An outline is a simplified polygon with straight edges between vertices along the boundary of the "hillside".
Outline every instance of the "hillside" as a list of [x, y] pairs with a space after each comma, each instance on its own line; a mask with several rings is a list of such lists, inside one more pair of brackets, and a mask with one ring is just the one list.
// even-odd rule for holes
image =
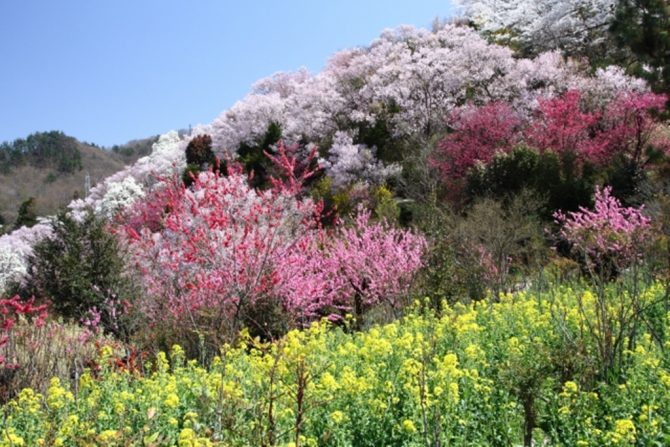
[[[3, 143], [1, 150], [2, 167], [0, 174], [0, 216], [8, 226], [15, 222], [20, 204], [31, 197], [35, 198], [35, 214], [40, 215], [53, 214], [58, 208], [70, 202], [74, 196], [83, 195], [86, 175], [90, 175], [91, 186], [112, 174], [121, 170], [149, 152], [155, 138], [135, 140], [108, 150], [89, 143], [85, 143], [57, 132], [34, 134], [25, 139], [17, 140], [13, 143]], [[30, 152], [19, 157], [10, 157], [6, 155], [14, 148], [39, 137], [43, 140], [50, 135], [57, 135], [56, 144], [51, 144], [48, 152], [44, 148], [45, 144], [35, 144], [31, 146]], [[70, 164], [64, 169], [59, 160], [63, 159], [66, 152], [70, 155]], [[39, 158], [34, 153], [40, 153]], [[48, 141], [53, 142], [53, 138]]]
[[[431, 30], [405, 26], [386, 30], [368, 46], [337, 52], [321, 72], [279, 72], [254, 84], [250, 93], [209, 123], [160, 135], [148, 154], [100, 182], [101, 171], [145, 154], [149, 143], [133, 142], [106, 152], [55, 131], [0, 146], [0, 170], [13, 174], [16, 188], [34, 189], [38, 207], [57, 204], [55, 183], [62, 180], [64, 197], [82, 189], [84, 177], [98, 183], [56, 217], [0, 236], [0, 316], [0, 406], [4, 415], [0, 445], [356, 447], [388, 446], [670, 446], [670, 173], [669, 98], [659, 80], [645, 80], [606, 59], [578, 59], [597, 50], [591, 44], [593, 27], [616, 23], [626, 8], [585, 23], [564, 5], [535, 22], [550, 24], [559, 15], [573, 15], [555, 30], [557, 50], [534, 43], [544, 35], [535, 28], [513, 30], [528, 41], [494, 42], [490, 33], [509, 26], [480, 28], [464, 22], [438, 24]], [[16, 222], [36, 221], [23, 201]], [[665, 74], [665, 61], [657, 61], [658, 74]], [[574, 39], [585, 32], [589, 45]], [[607, 0], [596, 0], [595, 13]]]

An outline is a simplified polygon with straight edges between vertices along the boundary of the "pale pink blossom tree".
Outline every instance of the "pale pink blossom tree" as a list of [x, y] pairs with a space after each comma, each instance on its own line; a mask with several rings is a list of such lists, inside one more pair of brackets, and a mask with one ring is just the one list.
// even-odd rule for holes
[[[177, 326], [192, 331], [207, 331], [208, 336], [220, 333], [225, 338], [233, 337], [241, 327], [242, 317], [258, 300], [272, 295], [281, 278], [275, 267], [276, 260], [282, 257], [304, 238], [309, 238], [312, 232], [311, 215], [316, 209], [311, 201], [299, 201], [286, 191], [256, 191], [250, 188], [245, 177], [240, 174], [222, 176], [212, 172], [202, 172], [188, 189], [178, 182], [165, 190], [156, 205], [169, 211], [162, 219], [160, 231], [153, 231], [146, 227], [138, 231], [132, 226], [127, 227], [135, 262], [142, 276], [148, 295], [142, 303], [143, 312], [152, 323], [161, 323], [167, 318]], [[152, 208], [151, 202], [142, 205]]]
[[650, 236], [650, 219], [644, 215], [642, 207], [638, 208], [622, 206], [619, 200], [611, 194], [611, 187], [606, 187], [602, 189], [597, 189], [595, 195], [595, 203], [593, 211], [580, 206], [579, 211], [564, 214], [558, 211], [555, 215], [556, 222], [561, 225], [560, 236], [571, 244], [574, 251], [580, 255], [589, 271], [595, 274], [601, 274], [608, 278], [640, 260], [646, 243]]

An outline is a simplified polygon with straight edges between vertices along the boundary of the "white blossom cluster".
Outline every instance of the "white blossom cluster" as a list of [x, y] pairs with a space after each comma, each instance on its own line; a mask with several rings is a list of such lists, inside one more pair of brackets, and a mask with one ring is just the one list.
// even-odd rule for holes
[[461, 7], [464, 13], [468, 17], [485, 33], [495, 33], [497, 38], [509, 41], [530, 44], [535, 48], [544, 49], [564, 48], [570, 51], [584, 46], [597, 44], [602, 39], [607, 29], [607, 24], [613, 19], [615, 0], [455, 0], [455, 4]]
[[31, 227], [22, 227], [10, 233], [0, 236], [0, 298], [4, 298], [4, 294], [8, 292], [7, 288], [13, 284], [22, 282], [27, 273], [28, 265], [28, 260], [33, 251], [34, 246], [52, 233], [52, 228], [51, 223], [47, 220], [43, 220]]
[[108, 218], [113, 217], [117, 212], [121, 211], [145, 195], [146, 190], [162, 179], [170, 176], [174, 173], [183, 170], [185, 166], [185, 149], [187, 141], [179, 136], [175, 130], [160, 136], [157, 142], [153, 144], [151, 154], [141, 158], [134, 164], [112, 175], [94, 187], [86, 198], [73, 201], [68, 206], [74, 217], [82, 216], [87, 209], [93, 209], [96, 213]]
[[145, 196], [145, 192], [141, 185], [136, 181], [134, 177], [128, 176], [120, 182], [109, 183], [106, 191], [102, 199], [96, 203], [94, 211], [99, 215], [103, 216], [108, 219], [113, 218], [118, 212], [122, 211], [131, 205], [137, 200]]
[[[221, 115], [208, 127], [219, 155], [233, 157], [240, 143], [258, 144], [272, 122], [281, 125], [284, 139], [290, 142], [313, 142], [329, 150], [327, 170], [337, 185], [351, 181], [351, 171], [335, 159], [347, 160], [348, 166], [369, 165], [357, 172], [369, 172], [382, 166], [365, 150], [354, 151], [350, 146], [346, 157], [342, 156], [345, 145], [330, 145], [339, 131], [354, 135], [357, 126], [363, 124], [371, 126], [383, 119], [389, 125], [394, 137], [423, 144], [434, 134], [445, 131], [445, 118], [455, 108], [469, 101], [479, 104], [499, 100], [512, 102], [521, 114], [532, 112], [539, 96], [557, 95], [571, 88], [581, 89], [584, 98], [597, 104], [607, 102], [620, 91], [646, 89], [644, 82], [625, 75], [621, 69], [614, 67], [601, 68], [593, 77], [577, 62], [565, 59], [558, 50], [542, 53], [533, 59], [515, 58], [512, 50], [507, 47], [489, 43], [471, 28], [454, 25], [446, 25], [434, 31], [405, 26], [386, 31], [368, 47], [342, 51], [333, 56], [324, 71], [313, 76], [303, 69], [290, 73], [278, 73], [255, 84], [250, 94]], [[353, 162], [354, 154], [360, 158]]]
[[387, 179], [400, 173], [401, 167], [396, 164], [385, 166], [375, 158], [375, 148], [369, 148], [362, 144], [354, 144], [352, 137], [349, 133], [339, 131], [335, 133], [333, 145], [330, 150], [330, 158], [321, 162], [333, 179], [333, 186], [337, 188], [358, 182], [373, 184], [381, 184]]

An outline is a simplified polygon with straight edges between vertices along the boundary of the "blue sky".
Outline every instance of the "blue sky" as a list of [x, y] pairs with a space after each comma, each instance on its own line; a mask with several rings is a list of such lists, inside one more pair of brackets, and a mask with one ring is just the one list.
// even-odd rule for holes
[[2, 0], [0, 7], [0, 141], [12, 140], [36, 131], [61, 130], [82, 140], [108, 146], [198, 123], [207, 123], [244, 96], [255, 81], [278, 71], [294, 70], [305, 65], [312, 73], [321, 69], [331, 54], [341, 49], [365, 45], [378, 36], [383, 29], [404, 24], [429, 27], [434, 18], [450, 16], [450, 0], [273, 0], [241, 1], [217, 0], [126, 0], [106, 1], [76, 0]]

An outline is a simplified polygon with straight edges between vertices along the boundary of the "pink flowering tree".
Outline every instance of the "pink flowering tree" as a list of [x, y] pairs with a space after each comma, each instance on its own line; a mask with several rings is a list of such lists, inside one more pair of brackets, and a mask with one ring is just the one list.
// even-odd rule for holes
[[361, 327], [365, 313], [373, 307], [382, 306], [395, 314], [403, 305], [413, 279], [419, 268], [423, 265], [422, 258], [426, 248], [426, 241], [424, 237], [413, 232], [392, 227], [385, 222], [371, 222], [369, 212], [359, 209], [352, 225], [339, 227], [331, 234], [311, 241], [281, 260], [281, 271], [285, 277], [281, 290], [293, 309], [314, 313], [327, 304], [335, 317], [338, 313], [351, 313], [356, 317], [357, 327]]
[[589, 271], [595, 276], [602, 278], [609, 278], [624, 269], [636, 263], [642, 255], [644, 246], [650, 235], [650, 220], [642, 212], [642, 208], [624, 207], [611, 193], [611, 187], [596, 190], [594, 210], [581, 207], [579, 211], [566, 214], [559, 212], [555, 214], [556, 222], [561, 225], [560, 236], [572, 245], [574, 251], [580, 255]]
[[436, 155], [436, 165], [447, 178], [459, 178], [464, 176], [469, 169], [479, 162], [487, 164], [498, 151], [507, 152], [515, 145], [519, 138], [518, 131], [521, 121], [509, 105], [502, 102], [492, 102], [480, 107], [470, 105], [455, 110], [450, 114], [448, 122], [453, 131], [438, 144]]
[[147, 294], [140, 306], [152, 325], [167, 325], [188, 335], [206, 336], [215, 342], [233, 339], [245, 323], [256, 324], [248, 318], [260, 307], [272, 305], [288, 317], [290, 325], [299, 325], [328, 314], [355, 308], [355, 299], [360, 300], [359, 311], [386, 300], [393, 301], [407, 290], [412, 274], [419, 266], [424, 243], [421, 237], [380, 224], [370, 224], [366, 213], [360, 214], [353, 229], [342, 227], [328, 234], [318, 226], [322, 206], [307, 198], [300, 198], [302, 184], [315, 173], [297, 155], [280, 144], [276, 155], [269, 156], [283, 175], [273, 180], [273, 188], [263, 191], [251, 188], [246, 177], [237, 171], [223, 177], [216, 172], [200, 172], [189, 188], [177, 181], [151, 196], [154, 202], [141, 202], [125, 227], [135, 263], [142, 277]]
[[649, 160], [649, 150], [654, 149], [663, 153], [670, 153], [670, 140], [660, 129], [661, 124], [657, 117], [658, 113], [664, 110], [667, 100], [667, 96], [650, 92], [640, 93], [623, 92], [607, 105], [604, 113], [602, 126], [604, 130], [599, 137], [602, 141], [601, 145], [605, 150], [601, 157], [602, 162], [608, 162], [616, 156], [622, 156], [638, 169], [644, 168]]
[[611, 374], [623, 365], [626, 343], [631, 350], [635, 342], [637, 329], [643, 322], [644, 310], [656, 303], [643, 299], [638, 288], [639, 279], [620, 282], [626, 289], [608, 287], [608, 283], [625, 269], [629, 269], [633, 275], [638, 274], [636, 267], [641, 260], [645, 246], [651, 234], [650, 220], [642, 212], [642, 208], [623, 207], [611, 193], [611, 187], [596, 190], [594, 210], [582, 208], [578, 211], [565, 214], [555, 213], [556, 221], [561, 225], [560, 236], [571, 244], [574, 251], [581, 257], [594, 285], [595, 300], [586, 300], [582, 294], [576, 294], [583, 319], [587, 324], [586, 330], [595, 343], [599, 360], [597, 365], [601, 380], [611, 380], [615, 375]]
[[364, 312], [377, 305], [385, 304], [394, 312], [400, 308], [412, 282], [413, 276], [422, 265], [422, 256], [426, 248], [426, 241], [423, 236], [404, 230], [393, 228], [384, 222], [376, 223], [370, 222], [370, 213], [360, 209], [353, 225], [340, 228], [330, 247], [330, 253], [326, 254], [334, 260], [336, 270], [331, 276], [339, 275], [334, 281], [339, 290], [340, 296], [359, 319], [363, 317]]
[[430, 160], [430, 164], [439, 171], [444, 182], [448, 189], [447, 193], [450, 200], [455, 203], [459, 202], [463, 189], [464, 179], [470, 169], [478, 165], [487, 165], [497, 153], [509, 153], [519, 140], [521, 120], [509, 105], [503, 102], [492, 102], [479, 107], [471, 104], [454, 110], [449, 116], [448, 123], [452, 131], [438, 143], [437, 147]]
[[[311, 236], [315, 228], [312, 217], [318, 208], [310, 201], [297, 201], [287, 190], [257, 191], [250, 188], [246, 177], [240, 174], [222, 176], [212, 172], [205, 172], [196, 177], [190, 189], [178, 184], [170, 186], [157, 202], [161, 208], [170, 210], [163, 216], [158, 232], [149, 227], [137, 229], [137, 222], [126, 227], [136, 264], [140, 272], [148, 295], [141, 305], [143, 312], [154, 325], [170, 320], [177, 328], [203, 335], [214, 336], [221, 334], [224, 339], [231, 339], [241, 328], [241, 323], [250, 310], [263, 299], [271, 297], [282, 278], [275, 267], [276, 261]], [[154, 204], [146, 203], [142, 205], [151, 208]], [[156, 216], [154, 212], [146, 212], [148, 216]]]

